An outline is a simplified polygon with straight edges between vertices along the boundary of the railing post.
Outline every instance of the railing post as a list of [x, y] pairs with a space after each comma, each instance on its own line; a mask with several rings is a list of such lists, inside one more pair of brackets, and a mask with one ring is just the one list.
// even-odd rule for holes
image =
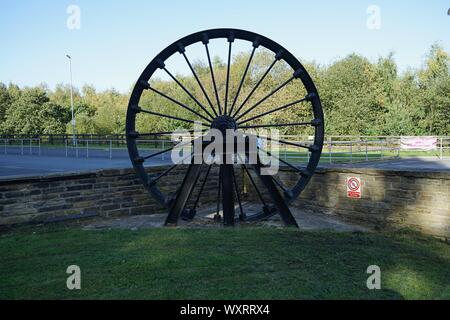
[[41, 156], [41, 140], [39, 137], [38, 142], [38, 155]]
[[78, 158], [78, 138], [73, 142], [71, 142], [75, 144], [76, 150], [76, 158]]
[[89, 141], [87, 138], [86, 143], [86, 158], [89, 158]]
[[353, 141], [350, 141], [350, 161], [352, 164], [353, 160]]
[[330, 138], [328, 140], [329, 156], [329, 162], [331, 165], [332, 161], [332, 138], [330, 135]]
[[443, 139], [441, 136], [440, 141], [440, 160], [443, 160]]
[[[162, 141], [162, 149], [163, 151], [165, 147], [165, 143], [163, 139]], [[165, 160], [165, 155], [163, 152], [162, 156], [162, 160]]]
[[68, 145], [67, 138], [64, 139], [65, 143], [65, 154], [67, 158], [68, 156]]
[[[310, 153], [311, 153], [308, 149], [307, 154], [307, 160], [309, 163], [310, 159]], [[301, 141], [304, 142], [306, 141], [304, 140], [306, 140], [307, 143], [307, 139], [303, 140], [305, 141]]]
[[29, 151], [30, 149], [30, 155], [32, 155], [32, 138], [30, 138]]
[[24, 141], [25, 140], [21, 139], [21, 155], [24, 155]]
[[110, 149], [109, 147], [110, 151], [109, 149], [110, 152], [110, 161], [112, 158], [112, 140], [109, 140], [110, 143], [109, 144]]
[[366, 138], [365, 143], [365, 151], [366, 161], [368, 161], [368, 142]]
[[7, 155], [7, 139], [4, 139], [5, 144], [4, 145], [4, 154]]

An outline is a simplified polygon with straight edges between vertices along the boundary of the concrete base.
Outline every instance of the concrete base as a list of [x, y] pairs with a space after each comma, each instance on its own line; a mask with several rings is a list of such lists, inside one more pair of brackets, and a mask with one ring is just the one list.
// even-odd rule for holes
[[[368, 228], [345, 222], [335, 216], [310, 212], [296, 208], [292, 208], [291, 210], [299, 226], [300, 230], [314, 231], [321, 230], [326, 230], [340, 232], [368, 232]], [[110, 229], [127, 229], [134, 230], [152, 228], [159, 228], [164, 226], [164, 222], [166, 218], [167, 214], [154, 214], [152, 215], [145, 215], [115, 218], [116, 219], [106, 219], [94, 222], [84, 227], [87, 230]], [[214, 217], [216, 213], [216, 209], [212, 205], [211, 207], [201, 210], [193, 220], [189, 222], [184, 221], [180, 218], [178, 226], [187, 228], [198, 227], [204, 227], [223, 228], [222, 223], [214, 222]], [[239, 223], [236, 225], [250, 225], [259, 226], [282, 227], [283, 223], [277, 214], [266, 221]], [[260, 209], [261, 205], [246, 202], [243, 206], [247, 212]], [[239, 212], [238, 205], [235, 212]], [[219, 214], [223, 214], [220, 210]]]

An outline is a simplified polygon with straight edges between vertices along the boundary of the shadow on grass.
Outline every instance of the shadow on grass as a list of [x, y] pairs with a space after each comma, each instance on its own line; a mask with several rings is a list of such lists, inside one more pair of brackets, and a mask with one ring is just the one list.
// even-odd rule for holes
[[[23, 232], [6, 234], [0, 237], [0, 253], [3, 258], [0, 262], [0, 299], [37, 298], [152, 299], [405, 299], [444, 298], [450, 276], [450, 250], [448, 245], [440, 241], [411, 234], [340, 234], [329, 232], [301, 232], [293, 230], [243, 228], [239, 230], [219, 229], [153, 229], [137, 231], [112, 230], [108, 231], [84, 231], [73, 228], [62, 230], [57, 228], [51, 231]], [[66, 268], [73, 264], [79, 265], [82, 271], [82, 291], [70, 291], [66, 289]], [[382, 290], [367, 290], [367, 266], [375, 264], [381, 268]]]

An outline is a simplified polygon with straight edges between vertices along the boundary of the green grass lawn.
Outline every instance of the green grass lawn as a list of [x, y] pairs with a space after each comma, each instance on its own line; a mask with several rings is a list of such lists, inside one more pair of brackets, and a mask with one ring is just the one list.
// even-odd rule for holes
[[[450, 245], [442, 241], [410, 233], [366, 233], [300, 232], [296, 230], [267, 228], [207, 229], [168, 229], [83, 231], [77, 226], [56, 226], [49, 228], [26, 228], [0, 235], [0, 299], [42, 298], [69, 299], [110, 299], [325, 299], [450, 299]], [[74, 264], [81, 267], [81, 291], [71, 291], [66, 288], [66, 267]], [[366, 286], [367, 277], [366, 270], [369, 265], [378, 265], [381, 269], [381, 290], [368, 290]]]

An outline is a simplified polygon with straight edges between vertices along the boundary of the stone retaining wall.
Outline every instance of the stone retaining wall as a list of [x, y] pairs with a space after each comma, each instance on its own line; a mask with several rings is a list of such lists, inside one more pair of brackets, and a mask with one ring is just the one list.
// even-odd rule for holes
[[[34, 222], [43, 222], [63, 218], [67, 216], [89, 216], [94, 215], [107, 216], [145, 214], [164, 212], [165, 210], [148, 195], [133, 169], [109, 169], [94, 172], [54, 174], [34, 177], [4, 179], [0, 181], [0, 225], [7, 225]], [[181, 185], [185, 170], [184, 168], [177, 168], [167, 177], [160, 180], [159, 184], [163, 190], [173, 191], [175, 187]], [[216, 199], [217, 169], [212, 169], [210, 175], [211, 179], [206, 184], [204, 194], [200, 200], [200, 205], [211, 199]], [[163, 166], [152, 168], [152, 173], [158, 174], [168, 168]]]
[[[429, 234], [442, 237], [450, 238], [450, 172], [429, 172], [395, 171], [372, 169], [347, 169], [335, 168], [318, 170], [307, 187], [298, 200], [294, 201], [295, 206], [337, 215], [348, 221], [374, 227], [378, 229], [395, 229], [407, 227]], [[347, 198], [347, 177], [360, 177], [362, 184], [362, 199]], [[284, 175], [292, 177], [292, 173]]]
[[[412, 228], [428, 234], [450, 238], [450, 172], [425, 172], [391, 171], [368, 169], [334, 169], [319, 169], [299, 199], [294, 202], [295, 206], [339, 216], [348, 221], [381, 229]], [[94, 172], [50, 175], [40, 177], [18, 178], [7, 180], [0, 180], [0, 225], [7, 225], [31, 222], [44, 222], [55, 218], [73, 215], [100, 215], [104, 216], [148, 214], [164, 211], [145, 191], [132, 169], [111, 169]], [[200, 206], [217, 200], [217, 167], [212, 170], [200, 202]], [[346, 188], [346, 180], [351, 175], [362, 179], [362, 199], [347, 199]], [[163, 189], [172, 190], [181, 184], [185, 169], [181, 168], [171, 173], [170, 178], [161, 180]], [[293, 182], [298, 175], [288, 170], [283, 170], [281, 181]], [[245, 189], [248, 193], [245, 199], [257, 199], [248, 179], [244, 179]], [[242, 172], [237, 171], [237, 179], [242, 186]], [[162, 172], [166, 167], [157, 167], [154, 172]], [[194, 189], [194, 195], [199, 191]]]

